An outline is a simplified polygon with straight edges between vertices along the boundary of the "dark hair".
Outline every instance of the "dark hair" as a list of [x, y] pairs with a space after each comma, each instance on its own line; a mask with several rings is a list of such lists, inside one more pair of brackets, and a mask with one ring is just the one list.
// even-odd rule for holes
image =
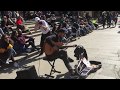
[[14, 30], [12, 32], [12, 36], [15, 36], [17, 32], [18, 31]]
[[63, 29], [61, 29], [56, 32], [58, 33], [65, 33], [65, 30]]
[[6, 15], [7, 19], [11, 17], [8, 15]]
[[65, 23], [64, 21], [62, 24], [62, 27], [66, 27], [67, 25], [66, 21]]
[[3, 36], [2, 34], [1, 41], [3, 44], [4, 42], [4, 47], [6, 50], [9, 45], [9, 40], [6, 34], [4, 34]]

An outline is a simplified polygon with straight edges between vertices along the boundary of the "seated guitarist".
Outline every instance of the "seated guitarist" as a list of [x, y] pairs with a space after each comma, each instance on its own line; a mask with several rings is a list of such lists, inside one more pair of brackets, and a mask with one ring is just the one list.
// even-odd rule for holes
[[57, 59], [58, 58], [62, 59], [65, 65], [69, 71], [71, 75], [74, 75], [74, 71], [71, 66], [70, 63], [70, 59], [72, 58], [69, 58], [66, 51], [61, 49], [60, 51], [59, 46], [60, 48], [63, 44], [60, 39], [63, 37], [64, 37], [65, 33], [65, 30], [64, 29], [60, 29], [57, 33], [58, 34], [48, 36], [45, 41], [44, 46], [44, 51], [46, 55], [46, 58], [47, 56], [48, 60], [52, 60], [50, 61]]

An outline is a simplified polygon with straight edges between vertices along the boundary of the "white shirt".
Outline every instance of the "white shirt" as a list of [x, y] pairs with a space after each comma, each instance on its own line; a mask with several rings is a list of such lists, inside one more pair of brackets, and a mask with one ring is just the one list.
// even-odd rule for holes
[[50, 30], [50, 27], [48, 23], [44, 20], [39, 20], [41, 21], [43, 26], [47, 27], [47, 30], [44, 30], [41, 26], [40, 29], [43, 34], [47, 34]]

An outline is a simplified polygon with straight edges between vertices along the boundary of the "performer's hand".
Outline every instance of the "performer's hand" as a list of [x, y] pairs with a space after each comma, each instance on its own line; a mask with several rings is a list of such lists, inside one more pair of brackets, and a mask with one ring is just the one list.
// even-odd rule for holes
[[64, 45], [63, 42], [59, 42], [58, 41], [57, 46], [60, 46]]
[[47, 30], [47, 27], [42, 25], [39, 27], [41, 27], [45, 30]]

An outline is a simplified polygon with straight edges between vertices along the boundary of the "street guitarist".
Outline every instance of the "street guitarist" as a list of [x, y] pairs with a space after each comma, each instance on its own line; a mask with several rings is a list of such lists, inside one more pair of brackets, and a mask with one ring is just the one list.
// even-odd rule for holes
[[[65, 34], [65, 30], [63, 29], [59, 29], [61, 30], [58, 30], [57, 34], [48, 36], [45, 41], [44, 46], [44, 50], [45, 54], [48, 59], [46, 59], [51, 61], [59, 58], [62, 59], [65, 65], [69, 71], [71, 75], [74, 75], [74, 71], [71, 66], [70, 64], [70, 60], [72, 60], [72, 59], [68, 57], [67, 52], [64, 50], [59, 48], [63, 46], [63, 43], [61, 42], [62, 36], [63, 38]], [[74, 46], [73, 44], [72, 48]]]

